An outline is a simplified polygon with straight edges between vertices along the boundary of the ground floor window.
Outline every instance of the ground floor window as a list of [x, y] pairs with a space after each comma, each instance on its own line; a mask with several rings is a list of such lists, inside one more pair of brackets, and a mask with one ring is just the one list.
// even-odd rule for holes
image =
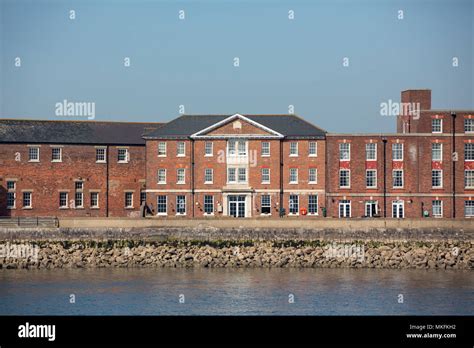
[[298, 214], [299, 208], [299, 199], [298, 195], [290, 195], [289, 200], [289, 213], [292, 214]]
[[126, 192], [125, 195], [125, 207], [128, 208], [132, 208], [133, 206], [133, 193], [131, 192]]
[[68, 204], [68, 193], [66, 192], [60, 192], [59, 195], [59, 207], [62, 208], [67, 208]]
[[98, 208], [99, 206], [99, 193], [97, 192], [91, 192], [90, 197], [90, 202], [91, 208]]
[[15, 206], [15, 193], [13, 192], [8, 192], [7, 195], [7, 208], [14, 208]]
[[309, 195], [308, 198], [308, 214], [318, 215], [318, 196], [316, 195]]
[[465, 217], [474, 217], [474, 200], [468, 200], [470, 201], [465, 201]]
[[339, 201], [339, 217], [342, 218], [346, 218], [351, 217], [351, 201], [349, 200], [343, 200]]
[[392, 217], [395, 218], [404, 218], [404, 202], [401, 200], [397, 200], [392, 202]]
[[262, 195], [261, 198], [261, 213], [264, 214], [270, 214], [271, 212], [271, 200], [270, 195]]
[[75, 207], [78, 208], [82, 208], [83, 206], [83, 193], [81, 192], [76, 192], [75, 195]]
[[167, 196], [165, 195], [159, 195], [157, 198], [157, 214], [166, 214], [167, 212]]
[[376, 201], [366, 201], [365, 206], [365, 216], [368, 217], [373, 217], [377, 215], [378, 213], [378, 205]]
[[214, 212], [214, 196], [210, 195], [205, 195], [204, 200], [204, 213], [207, 214], [213, 214]]
[[182, 195], [178, 195], [176, 199], [176, 213], [181, 215], [185, 215], [186, 213], [186, 196]]
[[140, 206], [141, 206], [146, 203], [146, 193], [145, 191], [141, 191], [140, 194]]
[[442, 207], [442, 201], [440, 200], [433, 200], [432, 203], [432, 215], [435, 217], [441, 217], [443, 216]]

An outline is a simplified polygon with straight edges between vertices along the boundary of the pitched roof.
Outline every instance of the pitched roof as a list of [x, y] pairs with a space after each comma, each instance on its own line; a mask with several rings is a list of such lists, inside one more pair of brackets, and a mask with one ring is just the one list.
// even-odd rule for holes
[[0, 143], [26, 143], [79, 144], [140, 145], [144, 145], [145, 141], [141, 136], [160, 127], [163, 123], [139, 123], [117, 122], [85, 121], [60, 121], [5, 119], [0, 119]]
[[[283, 135], [287, 138], [324, 138], [326, 131], [314, 125], [295, 115], [242, 115], [248, 118]], [[232, 116], [228, 115], [183, 115], [169, 122], [144, 136], [145, 139], [180, 138], [185, 138]]]

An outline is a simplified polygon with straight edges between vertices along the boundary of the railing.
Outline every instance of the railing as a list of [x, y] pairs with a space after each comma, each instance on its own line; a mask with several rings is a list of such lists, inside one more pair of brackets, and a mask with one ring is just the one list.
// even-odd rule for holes
[[0, 217], [0, 227], [59, 227], [59, 221], [57, 217]]

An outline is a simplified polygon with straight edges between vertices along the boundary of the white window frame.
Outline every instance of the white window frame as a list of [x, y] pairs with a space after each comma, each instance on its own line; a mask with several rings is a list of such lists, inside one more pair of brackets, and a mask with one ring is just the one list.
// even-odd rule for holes
[[[366, 143], [366, 161], [377, 161], [377, 143]], [[373, 152], [374, 156], [373, 158], [369, 158], [369, 153], [372, 153], [372, 150], [369, 151], [369, 147], [373, 147], [372, 146], [374, 147]]]
[[[16, 192], [12, 191], [8, 191], [7, 193], [6, 202], [6, 208], [9, 209], [15, 209], [16, 207]], [[9, 195], [13, 195], [13, 205], [9, 205], [8, 202], [9, 199], [8, 198]]]
[[[204, 183], [207, 184], [212, 184], [213, 182], [213, 169], [211, 168], [205, 168], [204, 173]], [[210, 175], [210, 180], [208, 180], [208, 178]]]
[[[99, 196], [100, 196], [99, 192], [90, 192], [90, 201], [91, 209], [98, 209], [99, 207]], [[96, 197], [96, 204], [93, 204], [93, 200], [92, 198], [94, 194]]]
[[[299, 215], [299, 195], [297, 194], [290, 194], [289, 199], [288, 211], [288, 215], [292, 215], [295, 216]], [[293, 198], [296, 197], [296, 212], [291, 212], [292, 208], [295, 203]]]
[[[474, 169], [465, 169], [464, 172], [464, 187], [467, 189], [474, 189]], [[472, 185], [468, 185], [468, 182], [471, 181]], [[469, 173], [470, 175], [468, 175]], [[467, 177], [469, 176], [469, 178]]]
[[[134, 207], [134, 203], [133, 205], [134, 200], [134, 196], [133, 192], [125, 192], [125, 209], [130, 209]], [[129, 197], [129, 195], [131, 196], [130, 200], [130, 204], [127, 204], [127, 201]]]
[[[213, 142], [211, 141], [206, 141], [204, 145], [205, 145], [205, 157], [213, 157]], [[209, 145], [211, 146], [208, 146]], [[208, 151], [209, 150], [211, 151]]]
[[[342, 161], [350, 161], [351, 157], [351, 144], [346, 142], [341, 142], [343, 143], [339, 143], [339, 160]], [[342, 155], [346, 153], [347, 153], [347, 157], [346, 157]], [[343, 149], [346, 147], [347, 147], [347, 149]]]
[[[261, 168], [261, 183], [264, 184], [270, 184], [270, 179], [271, 181], [270, 174], [270, 168]], [[266, 177], [268, 177], [268, 180], [265, 180]], [[266, 171], [268, 173], [263, 173]]]
[[[56, 146], [51, 148], [51, 162], [56, 163], [62, 162], [62, 147], [56, 147]], [[55, 154], [55, 150], [59, 150], [59, 159], [54, 159]]]
[[[60, 191], [59, 194], [59, 209], [67, 209], [69, 206], [69, 197], [68, 192], [62, 191]], [[61, 203], [61, 196], [64, 195], [65, 195], [65, 203], [63, 206]]]
[[[377, 188], [377, 170], [375, 169], [366, 169], [366, 188]], [[373, 179], [374, 177], [374, 185], [369, 186], [368, 183], [368, 174], [369, 172], [373, 172], [375, 173]]]
[[[392, 218], [401, 219], [405, 218], [405, 201], [403, 200], [393, 200], [391, 205], [392, 207]], [[397, 217], [394, 217], [394, 207], [397, 205], [401, 205], [402, 207], [402, 215], [400, 218], [398, 215], [398, 207], [397, 210]]]
[[[266, 216], [271, 215], [271, 195], [267, 194], [262, 194], [260, 198], [260, 209], [261, 215], [262, 215]], [[265, 203], [265, 207], [263, 204], [264, 203], [263, 200], [264, 196], [266, 199], [268, 196], [268, 205], [266, 201]], [[265, 208], [269, 208], [269, 212], [268, 213], [264, 213], [263, 210], [264, 206]]]
[[[214, 195], [204, 195], [204, 202], [203, 211], [204, 215], [209, 216], [214, 215]], [[206, 204], [209, 206], [210, 204], [212, 208], [210, 213], [208, 212], [206, 212]], [[207, 197], [211, 197], [211, 199], [212, 203], [206, 203], [206, 198]]]
[[[443, 131], [443, 119], [439, 118], [433, 118], [431, 121], [431, 132], [437, 134], [442, 133]], [[434, 130], [434, 121], [439, 121], [439, 130]]]
[[[432, 188], [437, 188], [435, 189], [443, 188], [443, 170], [439, 169], [432, 169]], [[440, 185], [438, 186], [434, 186], [433, 184], [434, 174], [435, 172], [439, 172], [439, 179]]]
[[[270, 142], [265, 141], [261, 143], [261, 157], [270, 157], [271, 151], [270, 146], [271, 148]], [[266, 144], [265, 146], [263, 145]]]
[[[318, 182], [318, 172], [317, 168], [309, 168], [308, 171], [308, 183], [311, 184], [317, 184]], [[310, 180], [312, 179], [312, 171], [314, 171], [314, 180]]]
[[[33, 196], [31, 191], [23, 191], [22, 194], [22, 201], [23, 209], [31, 209], [33, 208], [33, 204], [32, 199]], [[29, 205], [25, 205], [25, 194], [28, 194], [29, 196]]]
[[[404, 159], [404, 144], [402, 143], [392, 143], [392, 160], [395, 161], [403, 161]], [[395, 147], [398, 147], [399, 145], [401, 149], [400, 154], [401, 152], [401, 158], [395, 158], [395, 153], [399, 153], [399, 151], [394, 151]]]
[[[84, 208], [84, 195], [82, 190], [80, 191], [76, 191], [74, 195], [74, 208], [76, 209], [80, 209]], [[80, 199], [81, 204], [79, 206], [77, 203], [78, 199], [78, 195], [80, 195], [81, 198]]]
[[[248, 181], [248, 177], [247, 168], [243, 167], [238, 167], [237, 172], [237, 182], [240, 183], [247, 183]], [[245, 177], [245, 178], [243, 181], [241, 178], [242, 174], [242, 172]]]
[[[343, 168], [339, 170], [339, 188], [350, 188], [351, 186], [351, 173], [350, 169], [347, 169]], [[347, 172], [347, 179], [348, 185], [342, 186], [344, 185], [341, 185], [342, 172]]]
[[[117, 148], [117, 162], [120, 163], [129, 163], [130, 157], [129, 153], [129, 149], [127, 148]], [[120, 159], [120, 153], [121, 151], [125, 151], [125, 159]]]
[[[40, 162], [40, 147], [36, 146], [32, 146], [28, 147], [28, 162]], [[33, 158], [32, 160], [32, 150], [36, 150], [36, 157], [38, 158]]]
[[[237, 183], [237, 168], [235, 167], [228, 167], [227, 170], [227, 183], [231, 184], [233, 183]], [[230, 172], [233, 171], [233, 180], [231, 180], [231, 177]]]
[[[157, 183], [160, 184], [166, 184], [167, 180], [166, 181], [167, 175], [167, 170], [164, 168], [159, 168], [157, 174]], [[164, 173], [164, 181], [163, 179], [162, 181], [160, 177], [163, 177], [160, 173]]]
[[[338, 203], [338, 217], [341, 218], [351, 218], [352, 216], [352, 204], [351, 200], [340, 200]], [[347, 216], [345, 216], [346, 211], [345, 207], [348, 206], [349, 210], [349, 215]], [[341, 206], [343, 206], [343, 214], [341, 214]]]
[[[317, 157], [318, 151], [317, 152], [318, 148], [317, 143], [316, 141], [309, 141], [308, 144], [308, 156], [311, 157]], [[312, 152], [312, 145], [314, 145], [314, 152]]]
[[[158, 195], [156, 198], [157, 206], [156, 211], [156, 215], [159, 216], [164, 216], [168, 215], [168, 196], [166, 195]], [[159, 212], [159, 205], [160, 207], [159, 201], [160, 197], [165, 197], [165, 201], [164, 204], [165, 208], [165, 212]]]
[[176, 147], [176, 157], [185, 157], [186, 155], [186, 143], [183, 141], [178, 141]]
[[[160, 141], [162, 142], [158, 142], [158, 157], [167, 157], [167, 142], [166, 142]], [[161, 149], [159, 148], [162, 147]]]
[[[107, 148], [105, 147], [96, 147], [96, 163], [106, 163], [107, 159]], [[98, 158], [103, 156], [103, 159], [100, 159]], [[99, 152], [102, 151], [103, 151], [103, 154], [99, 154], [101, 153]]]
[[298, 184], [298, 168], [289, 168], [289, 184]]
[[186, 172], [185, 168], [177, 168], [176, 173], [176, 184], [181, 185], [186, 184]]
[[[432, 216], [436, 218], [442, 218], [443, 216], [443, 201], [441, 200], [433, 200], [432, 203]], [[439, 202], [440, 203], [439, 206], [440, 212], [439, 214], [435, 214], [435, 202]]]
[[290, 142], [290, 157], [298, 157], [299, 153], [298, 144], [298, 142]]
[[[464, 121], [464, 132], [467, 133], [474, 133], [474, 118], [465, 118]], [[470, 130], [466, 130], [469, 128], [470, 128]]]
[[[392, 188], [397, 189], [403, 189], [404, 187], [404, 170], [402, 169], [393, 169], [392, 172]], [[401, 186], [395, 186], [396, 181], [395, 178], [395, 172], [401, 172]]]
[[[464, 159], [467, 163], [468, 162], [474, 161], [474, 143], [464, 143]], [[472, 157], [469, 160], [467, 157], [468, 153], [470, 153]], [[467, 152], [468, 147], [469, 147], [473, 148], [471, 149], [468, 151]]]
[[[309, 194], [308, 197], [308, 212], [307, 210], [308, 215], [316, 216], [320, 214], [318, 213], [319, 209], [319, 198], [317, 194]], [[310, 204], [316, 204], [316, 210], [315, 212], [311, 212], [310, 209]], [[316, 197], [316, 203], [310, 203], [311, 197]]]
[[[443, 155], [443, 144], [441, 143], [432, 143], [432, 161], [442, 161]], [[434, 148], [439, 146], [439, 159], [434, 157], [435, 152]], [[438, 153], [438, 150], [436, 150], [436, 153]]]
[[[176, 215], [181, 216], [185, 216], [187, 213], [187, 202], [186, 195], [177, 195], [176, 198]], [[179, 204], [178, 199], [181, 198], [179, 197], [184, 198], [184, 210], [183, 212], [179, 212], [178, 210], [179, 208]]]
[[[464, 209], [464, 216], [468, 218], [470, 218], [474, 217], [474, 200], [465, 200]], [[468, 207], [470, 208], [469, 210], [471, 211], [469, 215], [468, 212]]]

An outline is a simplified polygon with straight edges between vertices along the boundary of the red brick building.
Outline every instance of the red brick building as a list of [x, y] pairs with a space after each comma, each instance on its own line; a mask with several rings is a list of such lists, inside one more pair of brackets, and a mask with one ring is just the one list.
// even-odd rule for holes
[[112, 122], [76, 122], [0, 120], [0, 216], [140, 216], [146, 202], [150, 215], [160, 218], [219, 217], [317, 217], [350, 218], [373, 217], [402, 218], [455, 218], [474, 217], [474, 111], [431, 110], [431, 90], [411, 90], [402, 92], [400, 112], [397, 118], [397, 134], [330, 134], [295, 115], [183, 115], [165, 124], [116, 123]]

